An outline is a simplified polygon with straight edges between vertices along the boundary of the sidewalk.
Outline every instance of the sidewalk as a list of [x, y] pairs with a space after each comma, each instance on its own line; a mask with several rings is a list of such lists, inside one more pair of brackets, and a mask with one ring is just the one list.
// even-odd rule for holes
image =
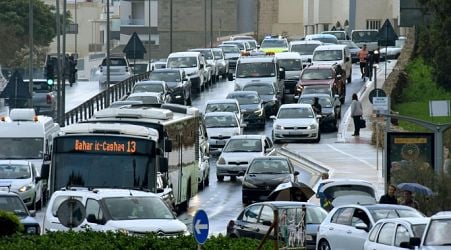
[[[366, 128], [360, 130], [360, 136], [356, 137], [352, 136], [354, 130], [352, 118], [350, 116], [350, 109], [343, 115], [337, 135], [337, 139], [326, 143], [316, 144], [287, 144], [282, 147], [282, 150], [299, 158], [299, 161], [309, 162], [319, 169], [322, 168], [327, 169], [331, 178], [358, 179], [366, 180], [375, 186], [377, 192], [376, 197], [378, 198], [384, 194], [384, 180], [382, 177], [382, 150], [377, 150], [376, 147], [370, 144], [372, 135], [371, 124], [372, 106], [369, 101], [368, 94], [374, 87], [373, 81], [367, 81], [361, 90], [358, 95], [363, 107], [364, 113], [363, 117], [366, 121]], [[385, 63], [382, 63], [377, 73], [377, 87], [382, 88], [385, 75]], [[387, 77], [397, 62], [393, 60], [387, 63]], [[320, 173], [318, 172], [317, 181], [320, 177]]]

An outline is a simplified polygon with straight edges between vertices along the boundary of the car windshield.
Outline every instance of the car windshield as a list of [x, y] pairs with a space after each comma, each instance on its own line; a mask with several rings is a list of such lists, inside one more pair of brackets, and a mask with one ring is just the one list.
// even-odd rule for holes
[[264, 39], [261, 44], [261, 48], [273, 48], [288, 47], [287, 41], [283, 39]]
[[240, 105], [254, 104], [258, 104], [259, 103], [259, 99], [258, 95], [250, 94], [238, 94], [234, 95], [230, 95], [226, 98], [232, 99], [232, 98], [237, 100], [238, 101]]
[[132, 93], [147, 92], [153, 92], [160, 93], [164, 92], [164, 89], [162, 84], [136, 84], [133, 89]]
[[285, 71], [299, 71], [303, 68], [302, 67], [301, 59], [280, 59], [279, 61], [278, 59], [279, 66], [285, 69]]
[[333, 71], [330, 69], [305, 69], [302, 74], [301, 76], [301, 80], [321, 80], [332, 79], [333, 77]]
[[243, 91], [255, 91], [260, 95], [275, 95], [273, 87], [270, 85], [248, 85], [243, 88]]
[[19, 216], [25, 216], [29, 215], [20, 197], [11, 195], [6, 195], [4, 196], [0, 196], [0, 210], [4, 211], [11, 212]]
[[144, 104], [160, 104], [159, 98], [155, 96], [131, 96], [126, 99], [128, 101], [140, 101]]
[[136, 74], [141, 74], [146, 72], [147, 70], [147, 64], [145, 63], [138, 64], [138, 63], [133, 65], [133, 72]]
[[323, 43], [336, 44], [338, 43], [338, 41], [336, 37], [314, 37], [310, 40], [314, 40], [319, 41]]
[[[321, 107], [326, 108], [330, 108], [332, 107], [332, 103], [329, 97], [328, 97], [321, 96], [317, 98], [319, 99], [318, 101], [321, 106]], [[300, 100], [299, 98], [299, 103], [312, 104], [313, 104], [313, 98], [315, 97], [311, 96], [307, 97], [303, 97], [301, 96]]]
[[302, 107], [297, 107], [295, 108], [285, 108], [279, 109], [278, 116], [277, 114], [277, 119], [289, 119], [308, 118], [314, 118], [314, 116], [313, 112], [311, 108]]
[[[110, 66], [127, 66], [127, 62], [126, 59], [122, 58], [110, 58]], [[104, 59], [102, 62], [102, 66], [106, 66], [107, 65], [106, 63], [107, 59]]]
[[375, 208], [369, 209], [370, 213], [376, 222], [377, 220], [388, 218], [396, 218], [415, 217], [422, 217], [424, 216], [417, 211], [413, 209], [393, 208], [387, 207], [385, 208]]
[[125, 220], [148, 219], [174, 219], [174, 215], [172, 213], [164, 203], [159, 197], [139, 197], [131, 196], [129, 197], [123, 197], [105, 198], [104, 202], [113, 220]]
[[331, 94], [331, 90], [329, 86], [321, 87], [323, 86], [305, 86], [302, 92], [302, 94], [306, 95], [309, 94]]
[[212, 104], [207, 104], [205, 113], [214, 112], [238, 112], [239, 110], [237, 105], [232, 103], [210, 103]]
[[168, 82], [181, 82], [180, 75], [178, 72], [152, 72], [151, 74], [150, 72], [149, 80], [156, 80]]
[[346, 40], [346, 33], [344, 32], [337, 31], [339, 32], [337, 32], [331, 31], [327, 32], [323, 32], [323, 34], [328, 34], [333, 35], [339, 40]]
[[[228, 42], [224, 44], [230, 44], [237, 45], [240, 51], [241, 50], [245, 50], [244, 43], [240, 42]], [[241, 51], [236, 52], [238, 53]]]
[[261, 63], [239, 63], [237, 66], [236, 74], [238, 78], [259, 77], [271, 77], [276, 75], [275, 68], [275, 63], [273, 62], [263, 62]]
[[221, 46], [220, 48], [222, 49], [224, 53], [240, 53], [240, 51], [239, 47], [235, 46]]
[[169, 69], [170, 68], [190, 68], [197, 67], [197, 58], [195, 57], [172, 57], [170, 59], [169, 57], [167, 64]]
[[297, 52], [301, 55], [313, 55], [313, 53], [314, 49], [318, 47], [321, 44], [295, 44], [291, 46], [291, 52]]
[[[301, 221], [302, 209], [299, 205], [299, 207], [278, 208], [280, 221], [279, 225], [285, 225], [287, 224], [297, 226]], [[321, 224], [323, 220], [327, 217], [327, 212], [319, 206], [306, 206], [306, 224]]]
[[318, 50], [314, 52], [313, 57], [313, 61], [334, 61], [341, 60], [342, 58], [342, 51], [340, 50]]
[[432, 219], [425, 238], [424, 246], [451, 246], [451, 239], [450, 235], [451, 229], [451, 219]]
[[217, 50], [213, 50], [213, 52], [215, 59], [219, 60], [217, 59], [223, 59], [223, 53], [222, 55], [221, 51]]
[[377, 36], [378, 32], [377, 30], [371, 31], [368, 30], [364, 31], [353, 31], [351, 35], [352, 36], [351, 39], [354, 43], [371, 42], [377, 42]]
[[0, 138], [0, 159], [39, 159], [43, 158], [43, 138]]
[[235, 115], [230, 115], [226, 116], [206, 116], [204, 122], [206, 127], [209, 128], [228, 127], [238, 127], [237, 119], [236, 119]]
[[260, 139], [230, 139], [227, 143], [223, 150], [223, 152], [262, 152], [262, 144]]
[[207, 61], [208, 60], [212, 60], [214, 59], [211, 50], [197, 50], [195, 49], [190, 51], [197, 51], [201, 53]]
[[340, 44], [348, 45], [346, 46], [350, 49], [359, 49], [359, 47], [353, 42], [349, 40], [343, 40], [345, 41], [340, 41]]
[[[51, 92], [53, 89], [53, 85], [49, 85], [46, 81], [33, 80], [33, 91], [38, 93], [42, 93]], [[27, 83], [30, 81], [25, 81], [25, 80], [23, 81]]]
[[0, 179], [27, 179], [31, 178], [31, 171], [29, 166], [28, 165], [18, 164], [1, 164], [0, 167]]
[[248, 174], [288, 174], [290, 173], [290, 169], [287, 161], [285, 160], [277, 160], [261, 159], [257, 159], [252, 161], [252, 162], [249, 166]]

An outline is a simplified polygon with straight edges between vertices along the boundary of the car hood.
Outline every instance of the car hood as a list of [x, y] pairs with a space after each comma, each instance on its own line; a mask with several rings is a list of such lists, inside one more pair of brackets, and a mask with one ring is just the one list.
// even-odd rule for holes
[[182, 69], [186, 71], [184, 72], [188, 75], [198, 71], [198, 68], [196, 67], [192, 67], [190, 68], [184, 68]]
[[242, 104], [244, 105], [240, 105], [240, 108], [241, 112], [252, 111], [254, 111], [260, 109], [260, 104]]
[[39, 225], [39, 222], [34, 218], [30, 216], [20, 216], [20, 221], [23, 225], [24, 224], [30, 225], [35, 224]]
[[341, 65], [342, 64], [342, 60], [333, 60], [331, 61], [314, 61], [312, 62], [316, 65], [331, 65], [331, 66], [335, 64], [337, 65]]
[[332, 107], [322, 107], [321, 113], [324, 114], [332, 114], [334, 110], [333, 109]]
[[276, 97], [273, 95], [260, 95], [260, 98], [264, 101], [268, 102], [269, 101], [276, 101]]
[[167, 86], [171, 89], [172, 89], [176, 87], [178, 87], [176, 86], [183, 84], [180, 82], [174, 82], [166, 81]]
[[274, 126], [279, 125], [285, 127], [305, 127], [310, 125], [315, 122], [314, 121], [313, 119], [276, 119], [274, 122]]
[[326, 79], [312, 80], [308, 80], [302, 79], [300, 81], [302, 85], [332, 85], [334, 81], [334, 79]]
[[107, 225], [117, 229], [124, 229], [133, 232], [145, 233], [146, 232], [158, 232], [160, 231], [165, 233], [178, 232], [182, 232], [187, 230], [187, 226], [180, 221], [176, 219], [144, 219], [140, 220], [124, 220], [108, 221]]
[[269, 186], [273, 187], [278, 185], [284, 182], [287, 182], [291, 180], [291, 178], [290, 174], [246, 174], [244, 181], [251, 183], [258, 186], [265, 186], [263, 187]]
[[237, 59], [240, 55], [240, 53], [225, 53], [224, 56], [225, 59], [235, 58]]
[[207, 128], [207, 133], [209, 137], [216, 136], [230, 136], [235, 135], [240, 132], [240, 128], [236, 127], [222, 127], [218, 128]]
[[333, 199], [332, 204], [334, 207], [343, 205], [354, 204], [376, 204], [377, 202], [375, 198], [368, 195], [343, 195]]
[[259, 156], [263, 156], [265, 154], [262, 152], [224, 152], [223, 150], [220, 157], [222, 157], [227, 161], [242, 161], [244, 160], [249, 162], [253, 160], [252, 159]]
[[276, 80], [276, 76], [270, 76], [266, 77], [250, 77], [236, 78], [235, 80], [235, 84], [240, 86], [242, 90], [242, 86], [247, 83], [258, 82], [266, 82], [270, 81], [275, 82]]
[[302, 71], [298, 70], [300, 71], [285, 71], [285, 79], [289, 80], [292, 79], [297, 79], [295, 80], [299, 79], [300, 73]]
[[0, 179], [0, 186], [2, 186], [2, 190], [4, 186], [8, 186], [11, 185], [10, 189], [12, 190], [10, 191], [15, 191], [24, 186], [32, 183], [31, 178], [27, 178], [29, 179]]

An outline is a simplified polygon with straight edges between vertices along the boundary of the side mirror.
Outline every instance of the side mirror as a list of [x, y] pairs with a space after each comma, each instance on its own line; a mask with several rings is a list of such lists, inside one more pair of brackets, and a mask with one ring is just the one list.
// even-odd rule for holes
[[43, 163], [41, 169], [40, 179], [42, 180], [43, 179], [47, 179], [49, 178], [50, 164], [48, 163]]
[[206, 156], [203, 156], [202, 159], [204, 161], [208, 161], [210, 157]]
[[98, 223], [98, 221], [95, 216], [94, 214], [89, 214], [86, 219], [88, 221], [86, 222], [93, 223]]
[[323, 116], [319, 114], [317, 115], [316, 116], [317, 119], [321, 119], [322, 117]]
[[268, 118], [272, 119], [276, 119], [276, 116], [274, 115], [272, 115]]
[[335, 93], [334, 98], [339, 98], [339, 96], [340, 95], [336, 94]]
[[164, 151], [167, 152], [172, 152], [172, 140], [168, 139], [165, 139], [164, 142]]
[[36, 175], [35, 180], [36, 185], [38, 182], [42, 180], [42, 177], [38, 176], [37, 177]]
[[413, 237], [409, 239], [409, 244], [411, 247], [420, 246], [421, 244], [421, 238], [417, 237]]
[[255, 46], [258, 48], [256, 49], [260, 49], [260, 45]]
[[165, 191], [164, 190], [163, 188], [157, 188], [157, 193], [161, 193]]
[[247, 126], [248, 125], [244, 123], [239, 126], [242, 128], [246, 128]]
[[307, 61], [308, 63], [312, 63], [312, 59], [310, 58], [308, 58]]
[[159, 170], [161, 173], [165, 173], [168, 172], [168, 159], [164, 157], [160, 157], [159, 164], [160, 162]]
[[355, 226], [356, 229], [364, 230], [364, 231], [368, 232], [368, 228], [369, 229], [367, 225], [364, 223], [357, 223]]
[[188, 81], [188, 79], [187, 78], [183, 78], [182, 81]]
[[298, 176], [300, 173], [298, 171], [294, 171], [294, 176]]
[[230, 73], [228, 75], [228, 81], [233, 81], [234, 79], [233, 75], [234, 74]]

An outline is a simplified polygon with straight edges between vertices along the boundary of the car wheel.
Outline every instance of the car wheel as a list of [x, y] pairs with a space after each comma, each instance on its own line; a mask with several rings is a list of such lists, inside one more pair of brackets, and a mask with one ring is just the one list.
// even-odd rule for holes
[[217, 180], [220, 182], [224, 181], [224, 176], [221, 176], [217, 175]]
[[275, 138], [274, 131], [272, 134], [272, 140], [274, 144], [278, 144], [280, 142]]
[[318, 130], [318, 138], [316, 139], [315, 140], [316, 143], [319, 143], [321, 138], [321, 134]]
[[318, 249], [319, 250], [331, 250], [329, 243], [328, 244], [327, 240], [322, 240], [319, 242]]
[[237, 176], [230, 176], [230, 178], [232, 182], [236, 182], [237, 178]]
[[203, 178], [201, 182], [198, 183], [198, 190], [203, 190], [205, 186], [205, 179]]

